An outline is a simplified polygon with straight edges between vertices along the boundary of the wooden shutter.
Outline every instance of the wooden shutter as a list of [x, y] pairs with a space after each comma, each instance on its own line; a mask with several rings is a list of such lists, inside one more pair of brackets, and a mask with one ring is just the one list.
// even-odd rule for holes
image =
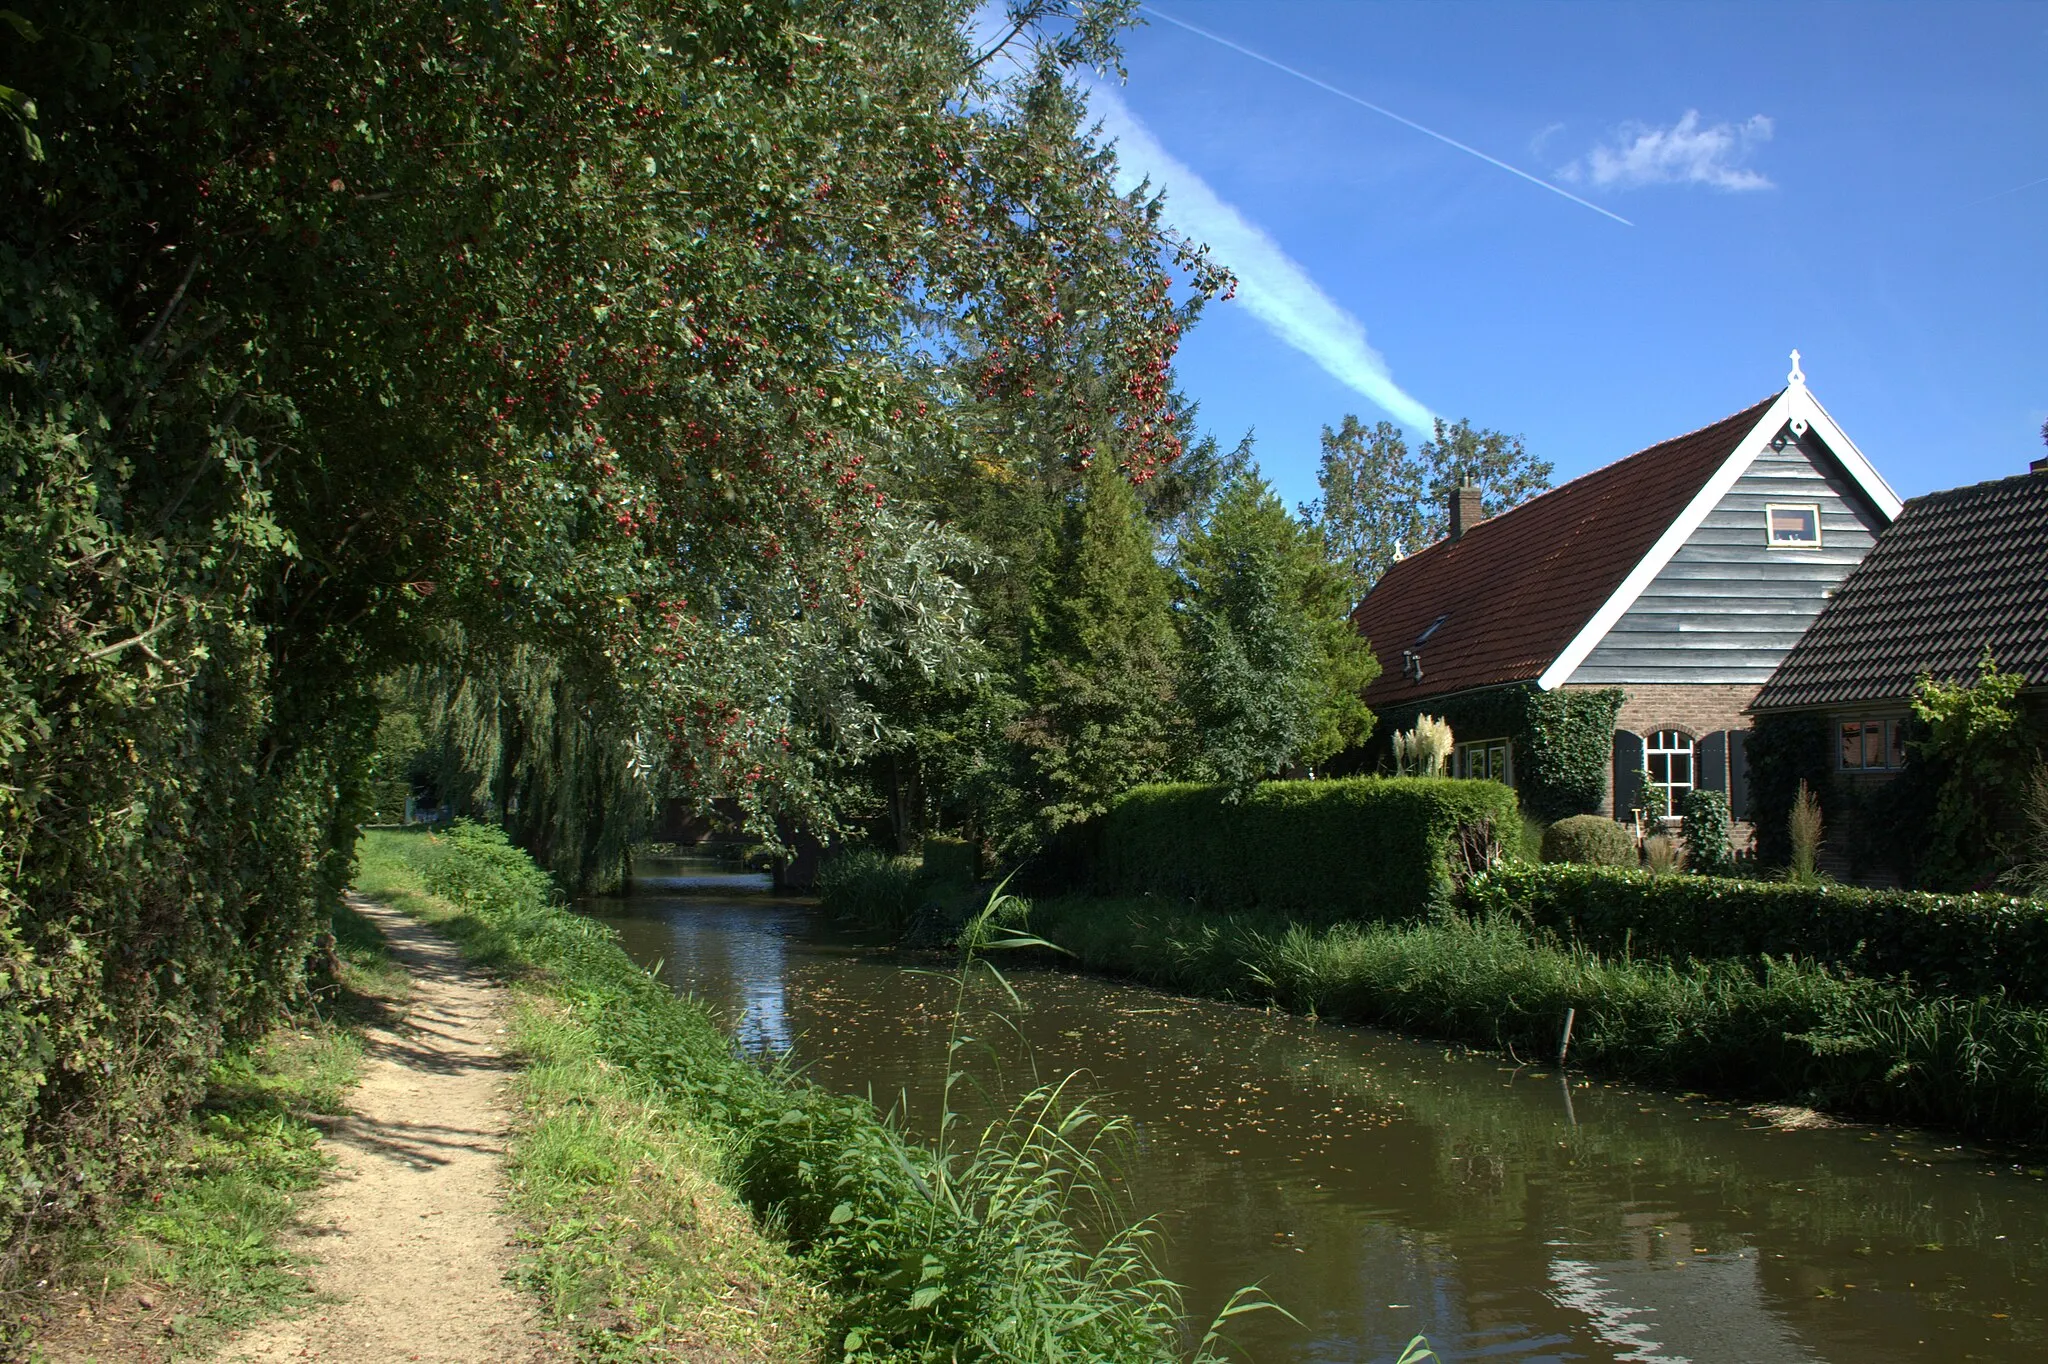
[[1726, 732], [1729, 782], [1728, 788], [1731, 817], [1737, 820], [1749, 819], [1746, 749], [1747, 730], [1731, 730]]
[[1613, 741], [1613, 816], [1618, 819], [1626, 819], [1631, 809], [1641, 804], [1642, 797], [1639, 773], [1644, 765], [1644, 743], [1641, 737], [1629, 731], [1617, 729]]
[[1696, 774], [1697, 784], [1700, 788], [1728, 793], [1728, 731], [1715, 731], [1701, 737], [1695, 745], [1698, 770]]

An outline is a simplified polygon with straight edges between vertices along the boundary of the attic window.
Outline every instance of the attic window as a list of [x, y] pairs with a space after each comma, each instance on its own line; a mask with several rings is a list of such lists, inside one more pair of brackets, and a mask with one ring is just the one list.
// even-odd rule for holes
[[1768, 504], [1766, 508], [1768, 542], [1769, 548], [1821, 549], [1820, 507], [1816, 504]]
[[1427, 641], [1448, 619], [1449, 612], [1438, 616], [1415, 638], [1414, 645], [1419, 646]]

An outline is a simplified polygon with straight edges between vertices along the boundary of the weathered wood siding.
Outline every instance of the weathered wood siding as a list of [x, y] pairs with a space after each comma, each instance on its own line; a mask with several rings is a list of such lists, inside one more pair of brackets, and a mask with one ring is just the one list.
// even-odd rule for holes
[[[1796, 443], [1789, 440], [1783, 450], [1765, 449], [1645, 591], [1568, 680], [1576, 684], [1685, 683], [1762, 684], [1821, 610], [1825, 597], [1862, 558], [1885, 523], [1811, 431]], [[1821, 550], [1770, 549], [1766, 532], [1767, 503], [1818, 504], [1821, 510]]]

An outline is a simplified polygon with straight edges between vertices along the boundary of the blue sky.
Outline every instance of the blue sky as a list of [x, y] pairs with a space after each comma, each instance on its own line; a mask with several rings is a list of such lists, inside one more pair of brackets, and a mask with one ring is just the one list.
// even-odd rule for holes
[[[1759, 4], [1239, 3], [1234, 0], [1158, 0], [1150, 23], [1126, 36], [1128, 83], [1093, 97], [1127, 164], [1166, 186], [1169, 220], [1206, 241], [1245, 278], [1238, 301], [1213, 303], [1182, 349], [1177, 371], [1205, 426], [1227, 442], [1253, 428], [1262, 467], [1290, 503], [1312, 497], [1320, 428], [1353, 411], [1369, 421], [1434, 413], [1522, 434], [1564, 479], [1736, 411], [1781, 386], [1795, 346], [1813, 391], [1902, 496], [2020, 472], [2044, 451], [2038, 431], [2048, 415], [2048, 182], [2048, 133], [2048, 4]], [[1331, 85], [1472, 148], [1462, 151], [1300, 78]], [[1293, 76], [1158, 17], [1179, 19], [1297, 70]], [[1506, 162], [1586, 202], [1523, 180], [1472, 152]]]

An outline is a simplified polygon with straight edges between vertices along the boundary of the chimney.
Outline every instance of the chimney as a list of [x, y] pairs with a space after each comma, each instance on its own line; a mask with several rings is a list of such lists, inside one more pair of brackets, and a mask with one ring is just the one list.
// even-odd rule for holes
[[1469, 477], [1461, 474], [1459, 483], [1452, 492], [1449, 505], [1449, 540], [1459, 540], [1464, 533], [1485, 519], [1481, 491], [1469, 481]]
[[2040, 459], [2033, 460], [2030, 464], [2030, 472], [2036, 474], [2048, 473], [2048, 456]]

